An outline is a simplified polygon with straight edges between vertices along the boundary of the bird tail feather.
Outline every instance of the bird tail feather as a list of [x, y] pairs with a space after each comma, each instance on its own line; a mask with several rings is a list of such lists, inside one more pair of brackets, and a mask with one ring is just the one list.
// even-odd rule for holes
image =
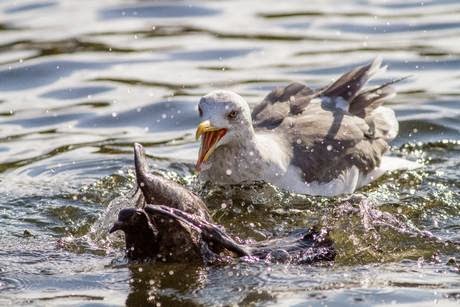
[[370, 64], [363, 66], [357, 67], [341, 76], [339, 79], [327, 87], [321, 92], [321, 96], [331, 97], [332, 98], [337, 97], [341, 97], [347, 101], [351, 101], [368, 81], [370, 79], [377, 74], [386, 71], [387, 66], [381, 66], [382, 60], [380, 56], [373, 60]]
[[325, 97], [336, 98], [340, 97], [348, 103], [348, 112], [359, 117], [365, 118], [375, 110], [381, 106], [385, 100], [395, 96], [396, 92], [392, 85], [408, 78], [408, 76], [387, 82], [375, 88], [364, 90], [362, 89], [368, 81], [376, 75], [385, 72], [388, 66], [382, 66], [382, 60], [380, 56], [374, 59], [370, 64], [358, 67], [342, 75], [339, 79], [329, 86], [322, 90], [320, 95]]
[[384, 101], [393, 97], [396, 95], [396, 91], [392, 85], [396, 83], [405, 80], [410, 76], [405, 77], [389, 81], [375, 88], [370, 89], [359, 93], [352, 99], [350, 103], [349, 112], [357, 116], [364, 118], [384, 103]]

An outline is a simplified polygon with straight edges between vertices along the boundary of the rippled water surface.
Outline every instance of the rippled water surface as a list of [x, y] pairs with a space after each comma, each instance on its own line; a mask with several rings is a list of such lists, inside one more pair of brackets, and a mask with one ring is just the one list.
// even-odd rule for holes
[[[276, 304], [329, 306], [407, 304], [417, 306], [456, 305], [460, 297], [459, 252], [460, 168], [460, 4], [454, 0], [420, 1], [164, 1], [76, 0], [8, 1], [0, 2], [0, 305], [53, 305], [130, 306], [155, 305]], [[366, 229], [359, 213], [337, 211], [339, 201], [290, 195], [266, 186], [201, 190], [215, 218], [236, 236], [258, 240], [316, 224], [329, 227], [339, 255], [335, 263], [309, 266], [236, 262], [229, 266], [201, 267], [186, 265], [129, 265], [124, 262], [121, 237], [107, 235], [108, 225], [123, 202], [118, 196], [129, 196], [134, 182], [132, 170], [132, 142], [143, 142], [158, 172], [197, 189], [192, 166], [198, 150], [193, 135], [198, 119], [195, 106], [200, 96], [218, 87], [237, 91], [254, 105], [272, 88], [297, 80], [319, 88], [350, 68], [368, 62], [380, 54], [390, 70], [372, 83], [411, 76], [397, 86], [400, 95], [390, 101], [401, 123], [400, 136], [395, 140], [392, 153], [425, 163], [424, 169], [387, 176], [360, 192], [374, 201], [377, 210], [389, 213], [407, 226], [432, 233], [436, 240], [383, 228]]]

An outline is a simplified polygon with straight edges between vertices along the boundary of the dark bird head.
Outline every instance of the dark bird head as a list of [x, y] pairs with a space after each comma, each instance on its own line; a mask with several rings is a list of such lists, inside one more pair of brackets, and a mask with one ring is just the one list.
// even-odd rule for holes
[[110, 233], [120, 230], [124, 231], [125, 233], [132, 232], [141, 232], [151, 228], [149, 218], [145, 212], [141, 210], [134, 208], [125, 208], [120, 211], [118, 215], [118, 219], [113, 225], [109, 232]]
[[125, 208], [120, 211], [118, 215], [118, 220], [113, 225], [109, 232], [110, 233], [120, 230], [124, 232], [126, 245], [127, 257], [132, 260], [147, 259], [155, 257], [157, 249], [157, 233], [147, 213], [141, 209], [131, 208]]

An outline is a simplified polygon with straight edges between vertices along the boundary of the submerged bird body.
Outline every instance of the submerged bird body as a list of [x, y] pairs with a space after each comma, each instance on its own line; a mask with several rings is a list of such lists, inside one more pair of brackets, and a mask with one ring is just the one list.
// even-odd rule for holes
[[[199, 177], [205, 181], [211, 181], [218, 184], [235, 184], [244, 182], [265, 181], [290, 191], [305, 194], [330, 196], [352, 192], [376, 179], [387, 171], [414, 166], [409, 161], [383, 156], [389, 147], [388, 143], [398, 134], [398, 123], [392, 110], [382, 106], [383, 100], [394, 94], [391, 82], [370, 90], [362, 90], [363, 85], [376, 73], [386, 68], [380, 68], [380, 61], [376, 60], [367, 66], [359, 67], [344, 75], [331, 85], [315, 92], [301, 83], [293, 83], [286, 87], [275, 89], [249, 115], [249, 106], [238, 94], [226, 91], [215, 91], [203, 97], [199, 105], [200, 114], [204, 120], [197, 130], [197, 136], [203, 135], [197, 168], [201, 168]], [[218, 133], [224, 136], [212, 139], [212, 135]]]
[[137, 184], [139, 188], [136, 194], [136, 206], [122, 209], [109, 232], [123, 231], [125, 235], [126, 255], [130, 260], [143, 261], [147, 260], [167, 262], [198, 263], [217, 263], [228, 262], [235, 258], [242, 257], [248, 257], [251, 261], [262, 260], [266, 262], [278, 262], [304, 264], [322, 261], [330, 261], [334, 259], [335, 253], [333, 242], [329, 239], [326, 231], [319, 231], [312, 229], [304, 229], [295, 231], [284, 237], [271, 239], [259, 242], [237, 242], [230, 236], [221, 225], [214, 224], [207, 207], [200, 197], [179, 184], [165, 178], [152, 174], [149, 170], [143, 147], [139, 144], [135, 144], [134, 148]]

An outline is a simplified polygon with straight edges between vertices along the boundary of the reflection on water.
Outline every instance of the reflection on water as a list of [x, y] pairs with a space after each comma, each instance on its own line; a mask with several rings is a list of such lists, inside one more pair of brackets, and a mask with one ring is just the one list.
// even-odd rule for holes
[[[137, 305], [263, 304], [362, 305], [399, 303], [429, 306], [433, 303], [456, 304], [459, 298], [459, 250], [452, 241], [460, 242], [459, 195], [460, 65], [459, 20], [460, 6], [456, 0], [426, 1], [192, 1], [31, 1], [3, 1], [0, 5], [0, 272], [0, 305]], [[337, 200], [291, 195], [263, 185], [227, 189], [199, 188], [193, 177], [193, 162], [198, 150], [192, 134], [197, 121], [196, 104], [200, 96], [217, 88], [234, 89], [254, 105], [272, 88], [297, 79], [318, 88], [348, 69], [382, 55], [390, 70], [375, 83], [409, 75], [398, 87], [399, 95], [390, 102], [402, 124], [392, 153], [425, 162], [424, 170], [388, 175], [360, 192], [377, 204], [371, 208], [339, 208]], [[170, 265], [129, 265], [124, 261], [120, 237], [105, 234], [119, 207], [127, 205], [120, 196], [129, 197], [133, 184], [131, 145], [135, 141], [145, 144], [156, 171], [196, 190], [203, 194], [216, 220], [237, 236], [258, 240], [286, 234], [294, 229], [317, 224], [334, 228], [332, 234], [339, 252], [335, 265], [300, 266], [237, 262], [228, 266], [207, 268]], [[395, 231], [392, 225], [404, 226], [409, 232]]]

